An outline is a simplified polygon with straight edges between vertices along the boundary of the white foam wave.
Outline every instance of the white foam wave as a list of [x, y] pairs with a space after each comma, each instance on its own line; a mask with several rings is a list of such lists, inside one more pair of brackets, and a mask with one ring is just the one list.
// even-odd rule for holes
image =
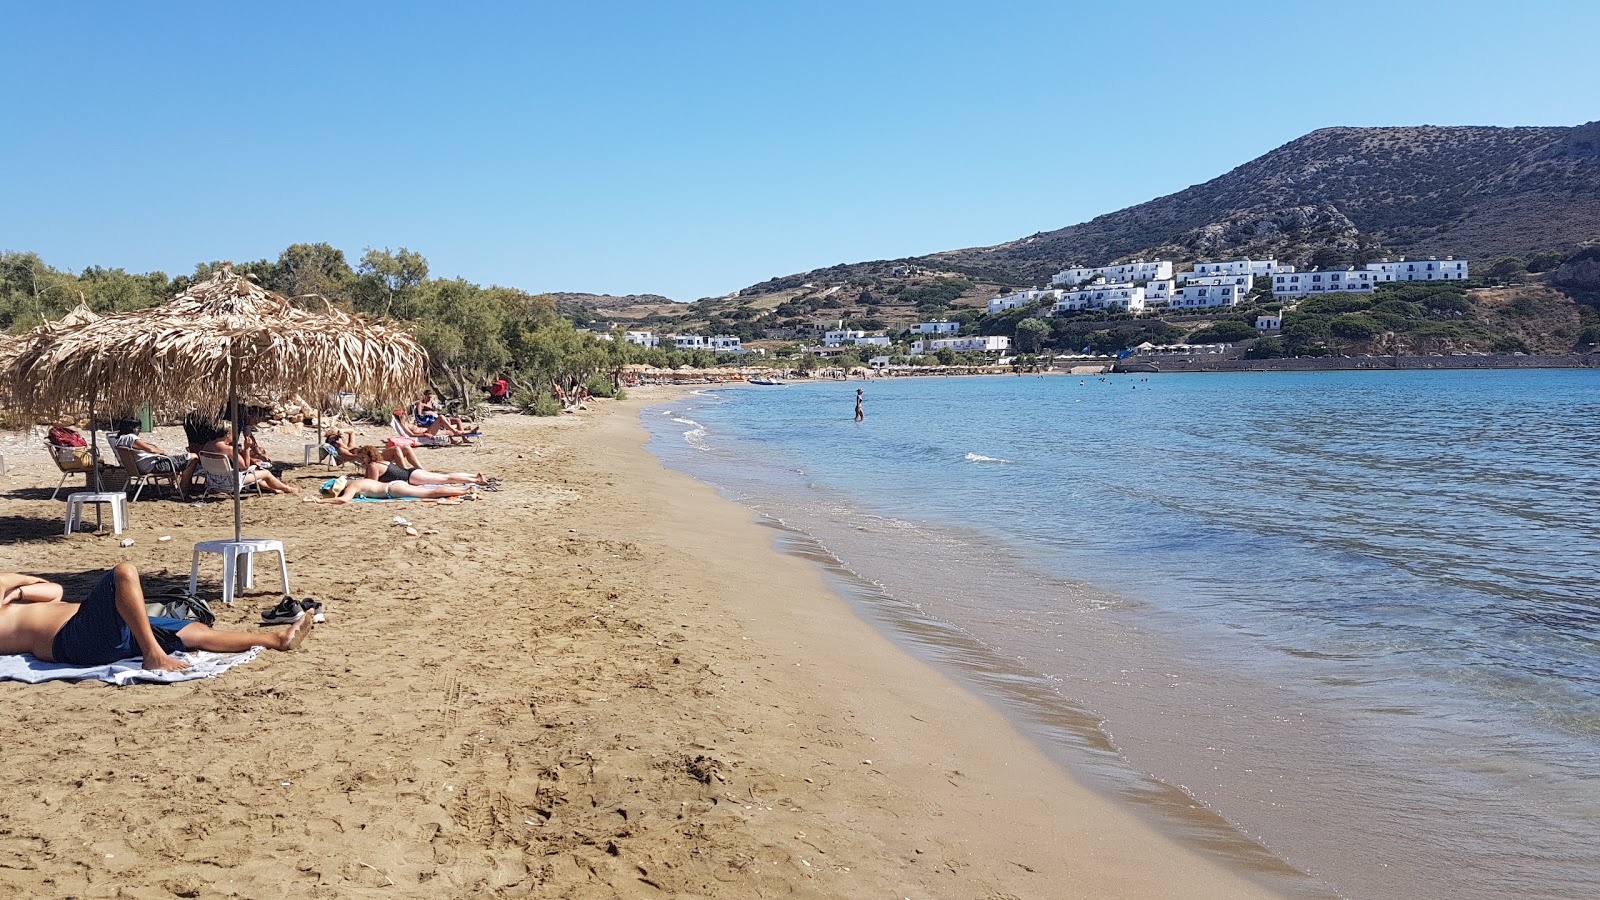
[[996, 458], [970, 452], [965, 455], [966, 460], [972, 462], [989, 462], [1008, 463], [1012, 461], [1001, 458]]

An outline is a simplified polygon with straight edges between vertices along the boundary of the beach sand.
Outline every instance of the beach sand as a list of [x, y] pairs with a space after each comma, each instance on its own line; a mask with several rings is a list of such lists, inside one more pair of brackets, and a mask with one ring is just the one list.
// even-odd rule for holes
[[[488, 449], [419, 450], [430, 469], [496, 473], [507, 489], [455, 506], [403, 503], [327, 506], [280, 495], [246, 499], [246, 535], [284, 540], [295, 594], [324, 600], [330, 618], [298, 653], [268, 653], [218, 678], [172, 685], [0, 684], [7, 777], [0, 809], [0, 895], [54, 897], [911, 897], [1027, 898], [1266, 897], [1272, 892], [1157, 832], [1127, 809], [1075, 783], [990, 706], [900, 650], [853, 615], [810, 562], [777, 552], [749, 512], [687, 476], [664, 470], [644, 449], [638, 409], [663, 393], [642, 388], [631, 399], [558, 419], [493, 416]], [[26, 444], [8, 447], [0, 566], [84, 585], [118, 560], [133, 560], [151, 585], [187, 579], [193, 542], [232, 536], [231, 502], [132, 504], [127, 549], [114, 536], [61, 535], [64, 503], [45, 500], [59, 475], [41, 450]], [[276, 572], [258, 564], [256, 588], [220, 612], [219, 627], [249, 629], [277, 598]], [[327, 472], [320, 465], [290, 471], [288, 480], [311, 491]], [[278, 457], [299, 461], [301, 438], [266, 438]], [[221, 563], [203, 559], [203, 589], [218, 597]], [[407, 537], [395, 515], [422, 531]], [[181, 446], [174, 429], [156, 440]]]

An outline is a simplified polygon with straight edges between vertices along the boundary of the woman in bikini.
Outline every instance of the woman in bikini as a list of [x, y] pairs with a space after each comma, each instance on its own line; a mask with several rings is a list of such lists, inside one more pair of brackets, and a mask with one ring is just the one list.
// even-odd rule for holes
[[426, 500], [442, 500], [456, 498], [476, 499], [476, 485], [461, 485], [447, 484], [418, 486], [401, 481], [382, 482], [369, 478], [350, 478], [340, 487], [339, 482], [343, 479], [332, 479], [321, 491], [323, 495], [316, 502], [342, 504], [347, 504], [359, 498], [380, 500], [410, 498]]
[[461, 472], [449, 473], [437, 473], [418, 467], [407, 467], [388, 460], [379, 448], [371, 445], [353, 447], [349, 456], [362, 467], [365, 477], [384, 483], [403, 482], [416, 486], [443, 485], [472, 485], [488, 488], [498, 484], [497, 480], [488, 478], [481, 474]]
[[442, 415], [436, 405], [433, 392], [429, 390], [424, 392], [420, 400], [413, 404], [409, 411], [417, 427], [430, 437], [436, 436], [442, 431], [449, 435], [452, 443], [462, 443], [466, 436], [474, 431], [476, 426], [460, 417]]

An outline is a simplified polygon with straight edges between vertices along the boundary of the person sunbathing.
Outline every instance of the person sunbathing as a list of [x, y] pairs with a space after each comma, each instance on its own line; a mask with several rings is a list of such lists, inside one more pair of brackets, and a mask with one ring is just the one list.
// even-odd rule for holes
[[[354, 454], [357, 434], [353, 429], [335, 429], [325, 432], [326, 441], [323, 445], [323, 450], [340, 462], [358, 462]], [[407, 468], [416, 469], [425, 468], [417, 456], [413, 447], [409, 442], [396, 436], [389, 438], [383, 447], [378, 448], [383, 461]]]
[[363, 445], [351, 449], [351, 459], [362, 466], [364, 477], [385, 483], [402, 482], [417, 486], [452, 484], [486, 487], [499, 482], [480, 474], [462, 472], [448, 473], [436, 473], [420, 467], [406, 467], [387, 460], [377, 446]]
[[442, 432], [450, 435], [452, 444], [462, 442], [466, 436], [476, 431], [477, 425], [461, 417], [443, 415], [437, 407], [433, 390], [426, 390], [418, 401], [410, 407], [409, 412], [416, 426], [428, 436], [435, 437]]
[[342, 504], [347, 504], [359, 499], [383, 500], [408, 498], [428, 500], [439, 500], [457, 498], [476, 499], [476, 485], [441, 484], [437, 485], [415, 485], [400, 481], [383, 482], [370, 478], [331, 478], [321, 489], [322, 496], [316, 502]]
[[[236, 456], [232, 443], [231, 431], [226, 431], [201, 446], [197, 456], [222, 456], [229, 460], [242, 475], [241, 487], [259, 485], [270, 492], [292, 494], [300, 492], [279, 479], [270, 468], [252, 462], [248, 449], [243, 450], [242, 457]], [[235, 486], [223, 476], [216, 476], [207, 470], [205, 477], [212, 488], [232, 493]]]
[[37, 577], [15, 573], [0, 573], [0, 654], [30, 653], [42, 661], [94, 666], [142, 656], [145, 670], [182, 671], [191, 664], [169, 654], [180, 651], [241, 652], [258, 646], [286, 652], [299, 647], [312, 630], [313, 616], [305, 616], [283, 631], [271, 633], [220, 631], [191, 620], [148, 616], [138, 570], [131, 562], [115, 565], [81, 603], [63, 602], [64, 587]]

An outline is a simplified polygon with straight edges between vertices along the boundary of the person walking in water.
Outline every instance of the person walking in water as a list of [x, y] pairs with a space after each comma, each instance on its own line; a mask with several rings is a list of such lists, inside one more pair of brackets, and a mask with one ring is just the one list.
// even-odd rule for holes
[[856, 390], [855, 409], [855, 421], [859, 422], [864, 421], [864, 409], [863, 405], [864, 399], [864, 390], [859, 388]]

